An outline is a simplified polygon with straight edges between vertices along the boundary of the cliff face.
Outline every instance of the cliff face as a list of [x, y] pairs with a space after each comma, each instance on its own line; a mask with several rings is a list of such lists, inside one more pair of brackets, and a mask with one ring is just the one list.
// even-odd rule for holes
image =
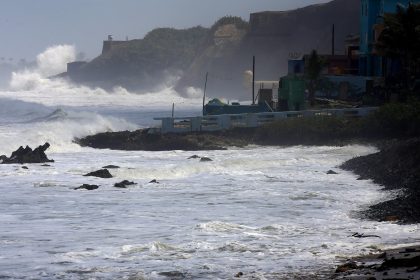
[[77, 71], [69, 73], [70, 78], [74, 81], [86, 84], [108, 88], [118, 85], [131, 89], [151, 90], [160, 85], [164, 84], [166, 80], [171, 79], [173, 75], [179, 75], [179, 72], [188, 67], [198, 53], [200, 47], [208, 33], [208, 29], [200, 27], [196, 27], [183, 30], [178, 30], [170, 28], [162, 28], [156, 29], [148, 33], [144, 39], [127, 41], [119, 44], [114, 44], [95, 59], [83, 66]]
[[209, 71], [208, 92], [210, 96], [243, 99], [250, 99], [251, 90], [244, 87], [244, 72], [252, 68], [252, 56], [256, 55], [256, 80], [276, 80], [287, 72], [287, 60], [291, 52], [307, 53], [314, 49], [321, 53], [331, 53], [331, 34], [332, 24], [335, 24], [336, 34], [336, 53], [344, 53], [344, 40], [347, 35], [358, 33], [359, 27], [359, 0], [335, 0], [326, 4], [310, 6], [295, 10], [283, 12], [262, 12], [251, 14], [249, 24], [236, 17], [224, 17], [209, 29], [198, 27], [185, 30], [165, 29], [158, 29], [151, 32], [142, 40], [134, 40], [111, 49], [83, 67], [71, 78], [76, 81], [107, 87], [121, 85], [130, 89], [149, 89], [164, 82], [170, 75], [181, 77], [175, 88], [181, 93], [186, 92], [188, 87], [203, 88], [205, 75]]
[[210, 96], [249, 99], [251, 90], [244, 87], [244, 72], [252, 69], [252, 56], [256, 55], [256, 80], [278, 80], [281, 75], [287, 74], [287, 60], [290, 53], [308, 53], [313, 49], [317, 49], [320, 54], [331, 54], [332, 27], [335, 23], [336, 37], [336, 44], [335, 49], [337, 54], [344, 54], [344, 41], [346, 36], [350, 34], [357, 34], [359, 30], [359, 16], [360, 0], [336, 0], [326, 4], [310, 6], [295, 10], [283, 12], [261, 12], [251, 14], [247, 32], [242, 38], [241, 42], [226, 52], [220, 57], [212, 56], [210, 50], [216, 46], [212, 46], [204, 50], [205, 57], [201, 56], [193, 62], [193, 66], [184, 75], [178, 85], [178, 91], [182, 92], [185, 87], [189, 86], [202, 87], [204, 74], [209, 71], [208, 92]]

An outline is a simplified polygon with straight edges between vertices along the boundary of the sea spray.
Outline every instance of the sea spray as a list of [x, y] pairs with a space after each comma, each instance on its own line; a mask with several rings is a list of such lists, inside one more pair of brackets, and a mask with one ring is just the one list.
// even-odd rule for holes
[[143, 108], [147, 107], [150, 110], [156, 110], [169, 109], [174, 103], [176, 110], [182, 110], [186, 108], [194, 108], [201, 109], [202, 95], [199, 89], [191, 88], [187, 97], [180, 96], [172, 87], [177, 79], [175, 78], [169, 79], [173, 82], [168, 84], [163, 83], [158, 92], [130, 92], [120, 86], [115, 86], [110, 92], [100, 88], [91, 88], [86, 86], [74, 84], [67, 79], [58, 77], [50, 78], [50, 77], [66, 71], [66, 64], [74, 60], [76, 51], [74, 46], [64, 45], [57, 45], [49, 48], [45, 51], [37, 56], [37, 63], [35, 67], [12, 73], [9, 91], [0, 91], [0, 97], [5, 97], [38, 103], [50, 106], [57, 106], [61, 105], [70, 106], [113, 106], [117, 105], [122, 106]]
[[33, 90], [49, 84], [51, 88], [57, 87], [61, 84], [61, 80], [48, 80], [48, 77], [59, 74], [66, 71], [67, 63], [74, 61], [76, 56], [75, 46], [67, 45], [57, 45], [48, 48], [37, 56], [36, 65], [32, 68], [22, 70], [17, 72], [13, 72], [10, 84], [10, 88], [15, 91], [24, 90]]

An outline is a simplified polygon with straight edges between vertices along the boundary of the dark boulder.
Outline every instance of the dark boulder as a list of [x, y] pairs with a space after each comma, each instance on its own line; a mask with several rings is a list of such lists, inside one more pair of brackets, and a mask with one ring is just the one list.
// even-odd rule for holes
[[25, 170], [30, 169], [26, 166], [22, 166], [22, 169], [27, 169]]
[[213, 160], [207, 157], [201, 157], [200, 162], [208, 162], [213, 161]]
[[326, 172], [328, 173], [326, 174], [331, 175], [337, 175], [338, 173], [332, 170], [330, 170]]
[[76, 190], [80, 190], [84, 189], [87, 190], [91, 191], [89, 190], [94, 190], [99, 188], [99, 186], [95, 185], [84, 184], [81, 186], [73, 189]]
[[0, 155], [0, 163], [2, 163], [8, 159], [8, 157], [4, 155]]
[[155, 179], [152, 180], [148, 183], [152, 183], [159, 184], [159, 182]]
[[84, 175], [85, 176], [89, 176], [103, 178], [111, 178], [113, 177], [107, 169], [102, 169], [92, 172], [89, 173]]
[[131, 185], [136, 185], [136, 183], [135, 182], [131, 182], [127, 180], [124, 180], [124, 181], [117, 183], [114, 184], [114, 187], [119, 188], [126, 188]]
[[106, 169], [116, 169], [121, 168], [119, 166], [113, 165], [108, 165], [101, 168]]
[[47, 142], [43, 145], [39, 146], [33, 150], [28, 146], [27, 145], [24, 149], [21, 145], [16, 151], [12, 152], [11, 156], [9, 157], [3, 155], [0, 158], [2, 160], [1, 164], [14, 164], [19, 163], [17, 164], [32, 163], [37, 163], [54, 162], [54, 160], [50, 160], [45, 153], [45, 152], [50, 146], [51, 145]]
[[201, 158], [201, 157], [197, 155], [193, 155], [193, 156], [188, 157], [188, 159], [196, 159]]

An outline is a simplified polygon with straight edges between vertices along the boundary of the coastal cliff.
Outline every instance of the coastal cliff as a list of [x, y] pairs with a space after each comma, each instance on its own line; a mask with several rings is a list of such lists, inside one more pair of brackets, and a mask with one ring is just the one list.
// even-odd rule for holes
[[261, 12], [250, 14], [249, 23], [240, 18], [230, 16], [219, 19], [211, 28], [197, 27], [181, 30], [169, 28], [161, 28], [153, 30], [142, 39], [124, 42], [120, 41], [92, 61], [67, 74], [75, 82], [110, 88], [118, 85], [131, 89], [140, 89], [147, 90], [154, 89], [166, 83], [172, 85], [176, 84], [177, 92], [186, 93], [188, 88], [193, 87], [202, 88], [206, 72], [210, 73], [208, 88], [211, 95], [215, 97], [222, 96], [244, 98], [243, 73], [251, 68], [251, 59], [254, 54], [257, 58], [257, 79], [276, 80], [286, 72], [287, 60], [290, 53], [306, 53], [315, 48], [321, 53], [331, 53], [331, 25], [336, 24], [336, 53], [344, 53], [344, 40], [347, 35], [358, 33], [359, 0], [335, 0], [325, 4], [315, 5], [295, 10], [276, 12]]

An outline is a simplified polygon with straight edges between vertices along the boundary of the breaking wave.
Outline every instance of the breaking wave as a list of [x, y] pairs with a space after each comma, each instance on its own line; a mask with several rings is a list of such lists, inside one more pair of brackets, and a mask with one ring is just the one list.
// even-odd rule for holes
[[55, 75], [65, 72], [67, 63], [75, 60], [76, 56], [76, 51], [74, 46], [64, 45], [57, 45], [49, 48], [37, 56], [36, 66], [32, 68], [12, 73], [12, 77], [9, 86], [9, 90], [0, 92], [0, 96], [32, 102], [39, 103], [49, 106], [58, 106], [62, 105], [71, 106], [123, 106], [144, 108], [146, 107], [158, 110], [165, 109], [170, 109], [174, 102], [176, 108], [201, 108], [202, 95], [200, 90], [191, 88], [187, 96], [185, 97], [180, 96], [170, 85], [163, 83], [162, 90], [155, 92], [142, 93], [130, 92], [123, 87], [117, 86], [110, 91], [107, 91], [101, 88], [91, 88], [86, 86], [73, 84], [68, 80]]
[[54, 152], [61, 151], [76, 151], [81, 148], [72, 142], [74, 139], [101, 132], [107, 131], [130, 130], [136, 129], [139, 127], [120, 118], [109, 116], [103, 116], [97, 113], [84, 111], [76, 111], [59, 108], [51, 108], [38, 104], [14, 100], [4, 99], [0, 99], [0, 131], [1, 153], [9, 153], [21, 145], [25, 145], [36, 146], [48, 142], [52, 144], [50, 150]]
[[46, 49], [43, 53], [39, 54], [34, 67], [13, 73], [8, 90], [0, 92], [0, 140], [3, 144], [0, 152], [9, 153], [21, 145], [29, 145], [34, 146], [42, 144], [47, 141], [51, 144], [51, 151], [68, 151], [81, 148], [72, 142], [76, 138], [107, 131], [131, 130], [148, 125], [154, 125], [153, 117], [162, 116], [162, 112], [170, 112], [174, 103], [176, 112], [200, 112], [202, 99], [195, 92], [190, 93], [197, 98], [189, 98], [181, 97], [173, 88], [166, 86], [162, 91], [139, 94], [130, 92], [122, 87], [116, 87], [110, 91], [99, 88], [92, 88], [80, 85], [76, 85], [65, 79], [57, 76], [49, 78], [65, 71], [67, 63], [75, 60], [76, 56], [75, 46], [63, 45], [57, 45]]

